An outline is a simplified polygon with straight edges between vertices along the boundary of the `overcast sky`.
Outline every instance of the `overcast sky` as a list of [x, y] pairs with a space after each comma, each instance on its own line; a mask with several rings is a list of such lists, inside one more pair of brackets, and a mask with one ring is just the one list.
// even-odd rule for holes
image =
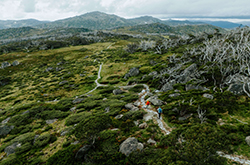
[[104, 12], [110, 14], [115, 14], [127, 18], [135, 17], [144, 15], [148, 15], [160, 18], [166, 17], [166, 18], [206, 16], [212, 17], [223, 16], [250, 16], [250, 0], [0, 0], [0, 20], [16, 20], [32, 18], [40, 20], [48, 20], [52, 21], [66, 18], [84, 14], [88, 12], [97, 11]]

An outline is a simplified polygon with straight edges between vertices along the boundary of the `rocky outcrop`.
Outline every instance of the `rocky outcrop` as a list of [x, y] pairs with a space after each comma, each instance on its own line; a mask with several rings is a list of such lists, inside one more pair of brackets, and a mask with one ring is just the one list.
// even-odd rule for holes
[[54, 119], [50, 120], [46, 120], [46, 124], [51, 124], [57, 121], [59, 119]]
[[75, 104], [80, 103], [86, 99], [83, 98], [77, 98], [73, 100], [72, 103]]
[[120, 89], [116, 89], [114, 90], [113, 91], [114, 96], [115, 95], [122, 94], [124, 92]]
[[169, 97], [176, 97], [180, 96], [180, 93], [172, 93], [174, 94], [170, 94]]
[[68, 83], [68, 81], [63, 81], [58, 84], [61, 85]]
[[14, 126], [3, 125], [1, 126], [0, 127], [0, 136], [2, 136], [6, 135], [10, 133], [13, 128], [14, 130]]
[[163, 105], [163, 101], [159, 100], [157, 96], [152, 96], [149, 98], [148, 99], [152, 104], [156, 106], [160, 106]]
[[203, 97], [213, 100], [214, 96], [210, 94], [205, 93], [204, 95], [203, 93]]
[[11, 118], [9, 116], [8, 118], [2, 121], [1, 124], [5, 124], [8, 123]]
[[127, 156], [128, 156], [134, 151], [140, 150], [141, 151], [144, 147], [145, 146], [141, 143], [139, 143], [137, 139], [133, 137], [131, 137], [127, 139], [120, 145], [120, 149], [119, 151]]
[[16, 143], [13, 144], [5, 148], [4, 152], [8, 155], [7, 156], [11, 154], [15, 153], [16, 148], [21, 147], [21, 144], [16, 142]]
[[16, 66], [20, 64], [19, 63], [16, 59], [12, 64], [12, 66]]
[[151, 139], [151, 138], [146, 142], [149, 144], [154, 144], [154, 146], [157, 142], [154, 140]]
[[70, 133], [73, 129], [73, 127], [69, 127], [69, 128], [64, 129], [66, 130], [61, 131], [60, 136], [64, 136]]
[[173, 86], [169, 83], [165, 83], [167, 84], [164, 84], [160, 90], [162, 92], [166, 92], [170, 90], [173, 90]]
[[124, 79], [128, 79], [129, 77], [133, 77], [139, 75], [140, 72], [138, 68], [135, 67], [131, 69], [130, 70], [129, 72], [125, 74]]
[[204, 87], [203, 87], [199, 85], [187, 84], [186, 85], [186, 91], [193, 90], [201, 90], [204, 91], [209, 89]]
[[48, 67], [45, 71], [45, 72], [49, 72], [53, 70], [55, 68], [51, 67]]
[[150, 76], [157, 76], [158, 75], [157, 71], [154, 71], [148, 74]]
[[143, 129], [147, 128], [148, 124], [147, 126], [147, 123], [143, 123], [139, 125], [140, 130], [141, 129]]
[[123, 116], [123, 114], [119, 114], [121, 115], [118, 115], [114, 118], [117, 119], [121, 119]]
[[131, 111], [135, 111], [139, 110], [139, 108], [135, 106], [131, 103], [129, 103], [125, 105], [125, 108], [131, 110]]
[[6, 68], [12, 65], [8, 62], [6, 61], [2, 63], [1, 66], [2, 69]]
[[250, 146], [250, 136], [247, 136], [245, 140], [248, 145]]

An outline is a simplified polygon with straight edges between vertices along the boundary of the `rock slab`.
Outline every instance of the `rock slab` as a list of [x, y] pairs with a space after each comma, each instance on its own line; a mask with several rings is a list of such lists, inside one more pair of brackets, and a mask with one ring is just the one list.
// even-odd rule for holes
[[144, 147], [144, 145], [143, 144], [138, 142], [138, 141], [135, 137], [131, 137], [127, 139], [120, 145], [120, 149], [119, 151], [127, 156], [128, 156], [134, 151], [139, 150], [141, 151]]

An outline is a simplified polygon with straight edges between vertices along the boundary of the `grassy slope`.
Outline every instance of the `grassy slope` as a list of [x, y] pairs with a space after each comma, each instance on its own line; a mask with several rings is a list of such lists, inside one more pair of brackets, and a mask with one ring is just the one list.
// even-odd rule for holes
[[[102, 73], [102, 78], [99, 82], [109, 83], [110, 86], [126, 85], [128, 81], [121, 79], [130, 68], [140, 66], [141, 74], [135, 79], [139, 80], [144, 74], [147, 74], [154, 70], [153, 66], [149, 65], [149, 61], [153, 59], [158, 62], [163, 63], [171, 53], [161, 55], [157, 55], [153, 53], [138, 52], [134, 54], [128, 54], [122, 50], [128, 42], [126, 41], [119, 41], [110, 47], [110, 49], [104, 50], [112, 43], [100, 43], [84, 46], [69, 47], [53, 50], [33, 52], [33, 53], [18, 53], [5, 54], [1, 56], [0, 62], [6, 61], [11, 62], [18, 60], [21, 64], [14, 67], [12, 66], [0, 71], [2, 76], [9, 77], [11, 81], [8, 85], [1, 87], [0, 107], [4, 108], [1, 114], [0, 121], [4, 120], [9, 116], [14, 116], [27, 110], [21, 108], [21, 112], [15, 111], [19, 108], [32, 103], [51, 101], [56, 99], [60, 100], [64, 98], [74, 98], [89, 91], [95, 87], [94, 80], [96, 80], [98, 68], [100, 63], [92, 61], [96, 59], [104, 63]], [[39, 123], [44, 121], [44, 119], [38, 119], [33, 121], [31, 125], [33, 127], [28, 131], [41, 135], [47, 132], [57, 137], [56, 141], [49, 144], [38, 150], [30, 151], [26, 157], [34, 156], [41, 159], [44, 163], [53, 154], [62, 149], [64, 142], [78, 140], [73, 136], [59, 136], [60, 132], [68, 127], [64, 123], [76, 114], [70, 112], [69, 116], [62, 118], [53, 124], [51, 129], [47, 130], [48, 124], [42, 124], [39, 128]], [[160, 130], [153, 123], [149, 122], [148, 123], [154, 131], [149, 129], [143, 130], [139, 130], [133, 127], [129, 133], [125, 131], [117, 135], [118, 145], [129, 136], [136, 136], [141, 142], [145, 142], [152, 136], [159, 142], [161, 135]], [[92, 93], [93, 97], [108, 98], [107, 104], [117, 103], [121, 98], [113, 95], [109, 93], [100, 93], [105, 89], [101, 88]], [[88, 112], [94, 114], [103, 113], [106, 103], [97, 103], [98, 107], [88, 110], [80, 108], [76, 113], [83, 115]], [[241, 111], [230, 114], [236, 118], [249, 123], [250, 116], [248, 112]], [[236, 154], [241, 154], [249, 158], [249, 148], [242, 142], [238, 147]], [[232, 119], [228, 113], [221, 115], [224, 122], [235, 125], [240, 123]], [[1, 139], [1, 148], [9, 143], [5, 139], [19, 137], [22, 133], [17, 134], [9, 135]], [[49, 67], [62, 67], [62, 71], [43, 72]], [[171, 123], [167, 117], [163, 119], [172, 126], [178, 127], [179, 123]], [[69, 84], [58, 85], [62, 80], [67, 80]], [[125, 110], [119, 109], [113, 114], [126, 112]], [[136, 93], [129, 92], [124, 94], [129, 97]], [[243, 97], [238, 98], [243, 102], [250, 102]], [[99, 98], [94, 98], [90, 101], [99, 102]], [[176, 100], [172, 100], [168, 105], [175, 104]], [[63, 60], [64, 64], [58, 66], [56, 65]], [[80, 74], [85, 74], [85, 77], [80, 77]], [[182, 91], [183, 95], [190, 93]], [[51, 105], [57, 103], [45, 103]], [[2, 149], [1, 155], [5, 155]], [[71, 87], [68, 85], [76, 85]], [[140, 124], [143, 121], [139, 120]], [[84, 57], [89, 56], [88, 59]], [[70, 105], [72, 107], [77, 105]], [[132, 81], [134, 78], [130, 78]]]

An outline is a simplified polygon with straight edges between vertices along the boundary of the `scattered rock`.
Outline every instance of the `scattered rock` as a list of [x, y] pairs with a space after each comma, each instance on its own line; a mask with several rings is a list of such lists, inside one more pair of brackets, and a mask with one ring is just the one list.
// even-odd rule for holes
[[143, 123], [139, 125], [139, 128], [142, 129], [146, 129], [148, 125], [146, 124], [148, 123]]
[[187, 84], [186, 87], [186, 91], [193, 90], [203, 90], [201, 91], [210, 90], [207, 88], [203, 87], [199, 85], [197, 85]]
[[69, 110], [72, 112], [74, 112], [76, 109], [76, 107], [73, 107]]
[[139, 124], [139, 121], [133, 121], [136, 126], [140, 125]]
[[122, 94], [124, 92], [120, 89], [116, 89], [114, 90], [113, 91], [114, 96], [115, 95]]
[[213, 98], [213, 95], [205, 93], [204, 95], [203, 93], [203, 97], [213, 100], [214, 96]]
[[0, 137], [2, 135], [6, 135], [10, 133], [13, 128], [14, 130], [14, 126], [3, 125], [1, 126], [0, 127]]
[[51, 120], [46, 120], [47, 125], [48, 124], [51, 124], [57, 121], [59, 119], [53, 119]]
[[76, 159], [80, 159], [84, 158], [84, 157], [87, 153], [91, 147], [91, 145], [87, 145], [83, 146], [82, 148], [80, 148], [75, 157]]
[[140, 106], [140, 104], [141, 104], [139, 100], [138, 100], [132, 104], [136, 105], [134, 106]]
[[150, 97], [155, 95], [154, 94], [149, 92], [147, 95]]
[[175, 89], [173, 87], [170, 83], [165, 83], [167, 84], [164, 84], [160, 90], [162, 92], [166, 92], [170, 90], [171, 90]]
[[110, 111], [110, 107], [106, 107], [105, 110], [106, 114], [107, 113]]
[[16, 66], [20, 64], [19, 63], [16, 59], [12, 64], [12, 66]]
[[139, 108], [134, 106], [132, 103], [129, 103], [125, 105], [125, 108], [131, 110], [131, 111], [135, 111], [139, 110]]
[[89, 56], [85, 56], [84, 59], [89, 58]]
[[16, 148], [21, 147], [21, 144], [16, 142], [16, 143], [13, 144], [5, 148], [4, 151], [7, 155], [7, 156], [11, 154], [15, 153]]
[[148, 74], [150, 76], [157, 76], [158, 75], [157, 71], [154, 71]]
[[65, 130], [61, 131], [60, 135], [63, 136], [67, 135], [67, 134], [72, 130], [74, 129], [71, 127], [67, 128]]
[[80, 103], [86, 99], [83, 98], [77, 98], [72, 101], [73, 104]]
[[245, 140], [248, 145], [250, 146], [250, 136], [247, 136]]
[[68, 83], [68, 81], [63, 81], [58, 84], [61, 85]]
[[134, 151], [140, 150], [141, 151], [144, 147], [142, 143], [139, 143], [137, 139], [133, 137], [131, 137], [127, 139], [120, 145], [120, 149], [119, 151], [127, 156]]
[[76, 145], [80, 143], [79, 141], [76, 141], [70, 144], [75, 145]]
[[2, 121], [1, 124], [5, 124], [8, 123], [11, 118], [12, 117], [8, 117], [8, 118]]
[[221, 126], [225, 124], [221, 118], [218, 120], [218, 124]]
[[149, 144], [154, 144], [154, 146], [157, 142], [154, 140], [151, 139], [151, 138], [146, 142]]
[[157, 106], [161, 106], [163, 103], [163, 101], [159, 100], [157, 96], [152, 96], [149, 98], [148, 99], [153, 105]]
[[54, 70], [53, 69], [53, 67], [49, 67], [44, 71], [47, 72]]
[[178, 93], [173, 93], [175, 94], [170, 94], [169, 97], [177, 97], [181, 95]]
[[125, 74], [124, 79], [128, 79], [129, 77], [133, 77], [139, 75], [140, 72], [138, 68], [135, 67], [131, 69], [130, 70], [129, 72]]
[[85, 77], [87, 75], [83, 74], [80, 74], [80, 77]]
[[6, 61], [2, 63], [1, 68], [3, 69], [12, 65]]
[[123, 114], [119, 114], [121, 115], [118, 115], [114, 118], [117, 119], [121, 119], [123, 116]]
[[111, 129], [111, 131], [118, 131], [120, 129], [118, 128], [113, 128], [115, 129]]

